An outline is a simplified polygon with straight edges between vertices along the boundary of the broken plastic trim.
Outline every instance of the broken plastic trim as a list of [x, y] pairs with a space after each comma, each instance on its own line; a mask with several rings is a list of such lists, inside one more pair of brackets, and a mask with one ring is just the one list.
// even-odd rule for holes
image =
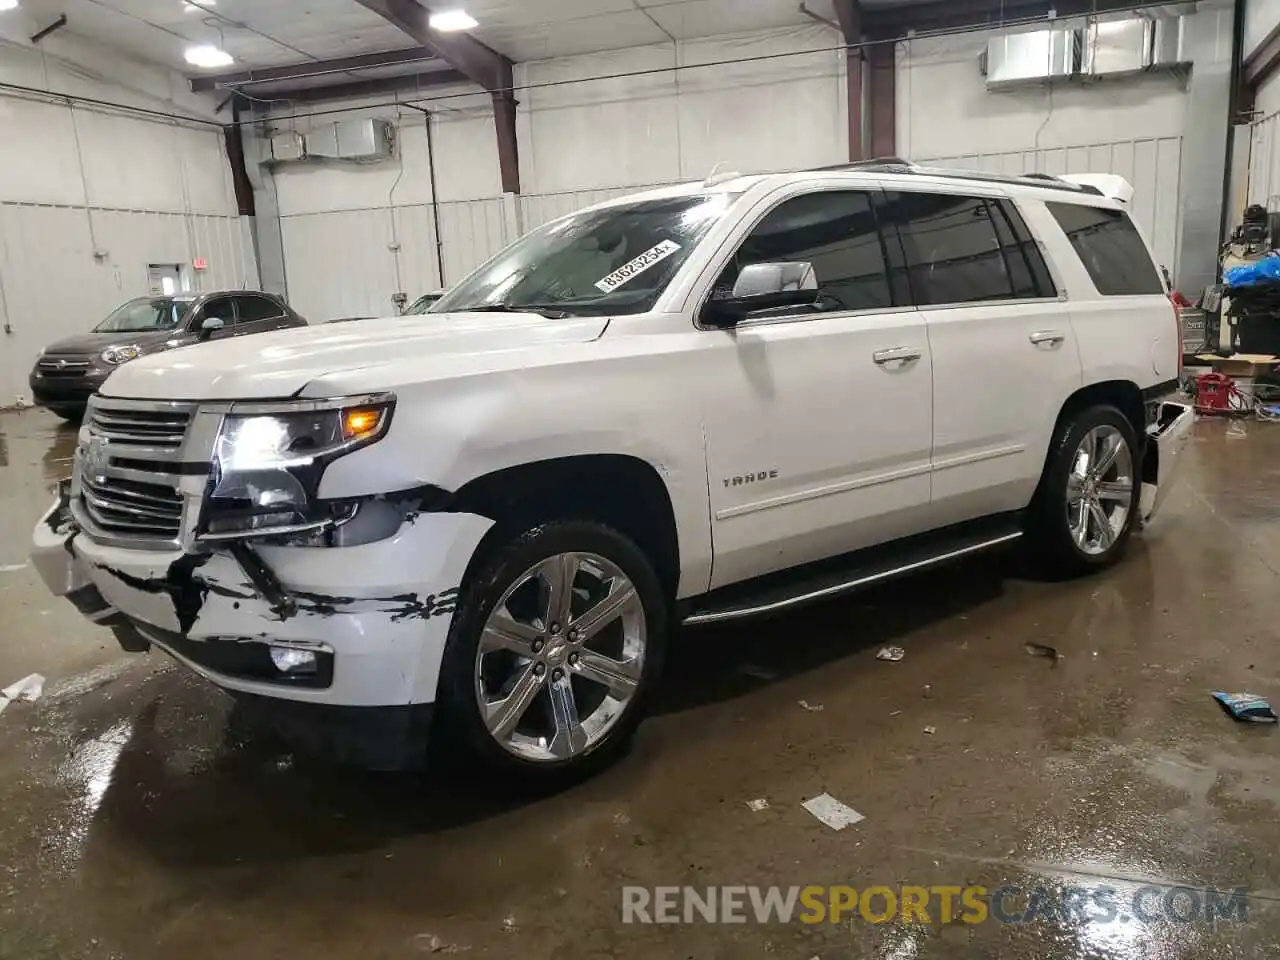
[[297, 602], [289, 593], [275, 574], [249, 544], [242, 541], [234, 541], [228, 544], [228, 551], [238, 563], [255, 588], [269, 604], [273, 613], [283, 620], [295, 615], [297, 611]]
[[[196, 543], [229, 543], [238, 541], [257, 540], [304, 535], [312, 535], [336, 529], [348, 523], [356, 517], [361, 505], [358, 501], [339, 505], [339, 509], [347, 509], [346, 515], [333, 516], [311, 521], [277, 526], [219, 532], [207, 532], [196, 535]], [[318, 501], [316, 506], [325, 506], [328, 502]]]

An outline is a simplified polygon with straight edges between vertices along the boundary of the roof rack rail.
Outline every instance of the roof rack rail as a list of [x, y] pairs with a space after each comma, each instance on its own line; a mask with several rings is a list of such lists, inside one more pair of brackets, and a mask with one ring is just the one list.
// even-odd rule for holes
[[885, 157], [813, 168], [815, 172], [847, 170], [928, 176], [941, 178], [1000, 183], [1066, 191], [1081, 194], [1104, 196], [1103, 192], [1093, 185], [1074, 183], [1044, 172], [1030, 172], [1022, 174], [1004, 174], [923, 166], [899, 157]]

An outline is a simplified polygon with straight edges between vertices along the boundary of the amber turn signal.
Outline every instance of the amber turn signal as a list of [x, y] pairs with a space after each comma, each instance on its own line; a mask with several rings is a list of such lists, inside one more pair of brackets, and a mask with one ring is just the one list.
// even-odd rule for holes
[[386, 413], [385, 408], [353, 408], [342, 411], [342, 420], [343, 436], [345, 440], [352, 440], [364, 437], [378, 430]]

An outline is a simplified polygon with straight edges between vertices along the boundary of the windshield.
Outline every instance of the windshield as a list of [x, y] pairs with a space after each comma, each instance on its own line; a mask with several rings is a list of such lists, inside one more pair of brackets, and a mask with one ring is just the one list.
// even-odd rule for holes
[[120, 307], [94, 328], [95, 332], [138, 332], [169, 329], [178, 326], [194, 302], [194, 298], [157, 297], [153, 298], [140, 298], [129, 302]]
[[403, 315], [419, 315], [426, 314], [429, 310], [441, 298], [443, 294], [435, 293], [423, 295], [419, 298], [404, 311]]
[[448, 292], [431, 312], [527, 308], [559, 311], [565, 314], [625, 314], [649, 311], [698, 242], [725, 213], [738, 195], [719, 193], [634, 202], [586, 212], [550, 223], [524, 236]]

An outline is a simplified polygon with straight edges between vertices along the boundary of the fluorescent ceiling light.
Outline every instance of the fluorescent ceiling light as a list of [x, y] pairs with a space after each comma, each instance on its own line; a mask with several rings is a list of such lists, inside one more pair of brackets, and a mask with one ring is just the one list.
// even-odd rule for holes
[[191, 2], [183, 2], [184, 10], [188, 13], [197, 13], [205, 11], [208, 8], [216, 7], [216, 0], [199, 0], [199, 3]]
[[0, 0], [0, 11], [7, 11], [15, 9], [19, 6], [19, 0]]
[[470, 30], [478, 25], [476, 20], [463, 9], [453, 9], [432, 14], [429, 18], [429, 26], [433, 29], [443, 32], [449, 32]]
[[212, 45], [201, 45], [188, 48], [185, 52], [185, 58], [187, 62], [195, 66], [205, 68], [214, 68], [228, 66], [234, 62], [233, 57], [226, 52]]

